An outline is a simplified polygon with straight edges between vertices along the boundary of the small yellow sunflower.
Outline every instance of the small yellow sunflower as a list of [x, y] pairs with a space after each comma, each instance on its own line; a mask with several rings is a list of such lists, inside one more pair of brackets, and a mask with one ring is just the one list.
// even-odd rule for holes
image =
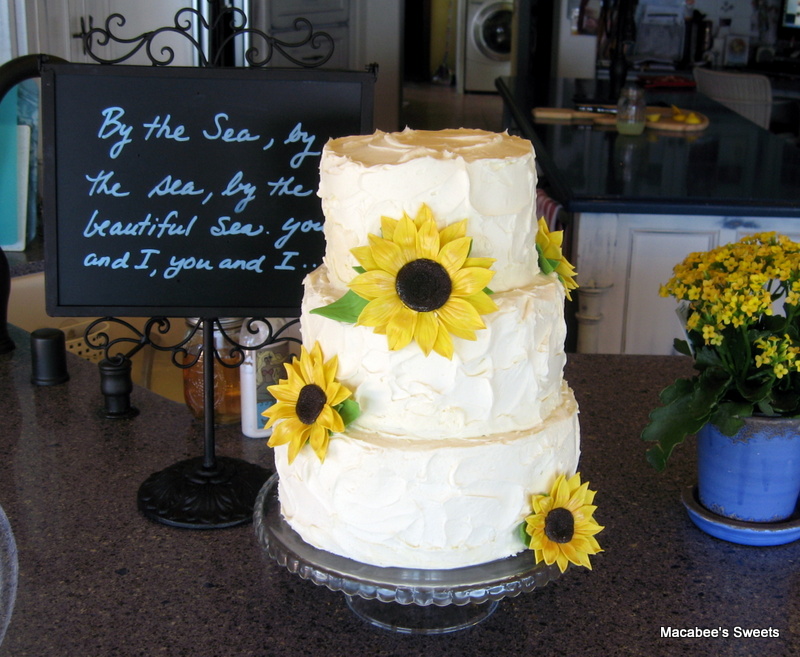
[[562, 251], [563, 231], [550, 232], [545, 220], [542, 216], [538, 223], [538, 232], [536, 238], [536, 246], [540, 256], [538, 262], [544, 274], [549, 274], [554, 271], [564, 285], [567, 299], [571, 299], [570, 290], [578, 288], [575, 278], [577, 274], [574, 268], [564, 256]]
[[288, 460], [292, 462], [306, 442], [310, 444], [320, 460], [324, 461], [328, 446], [331, 432], [342, 432], [346, 424], [337, 408], [353, 393], [335, 380], [338, 364], [337, 356], [324, 363], [319, 343], [315, 343], [310, 353], [302, 346], [299, 359], [286, 364], [287, 379], [280, 380], [277, 385], [269, 386], [268, 390], [277, 401], [262, 414], [269, 419], [265, 428], [275, 427], [267, 444], [272, 447], [289, 443]]
[[525, 533], [531, 537], [529, 547], [534, 550], [536, 563], [543, 561], [548, 565], [556, 563], [563, 574], [570, 562], [591, 569], [589, 556], [602, 551], [594, 536], [604, 528], [597, 524], [592, 515], [597, 508], [592, 503], [596, 492], [588, 489], [588, 482], [581, 484], [580, 473], [576, 474], [568, 480], [561, 474], [554, 484], [549, 495], [532, 495], [532, 506], [534, 513], [526, 518]]
[[453, 356], [453, 336], [475, 341], [475, 330], [486, 328], [480, 315], [495, 312], [498, 308], [487, 292], [487, 286], [495, 273], [488, 268], [495, 262], [492, 258], [469, 258], [472, 239], [466, 236], [466, 220], [451, 224], [439, 231], [429, 208], [424, 204], [413, 220], [405, 213], [399, 221], [388, 217], [381, 217], [381, 236], [369, 235], [369, 245], [351, 249], [364, 270], [349, 284], [352, 291], [368, 301], [358, 316], [357, 324], [374, 328], [375, 333], [387, 335], [390, 350], [400, 350], [415, 340], [427, 357], [432, 350], [449, 359]]

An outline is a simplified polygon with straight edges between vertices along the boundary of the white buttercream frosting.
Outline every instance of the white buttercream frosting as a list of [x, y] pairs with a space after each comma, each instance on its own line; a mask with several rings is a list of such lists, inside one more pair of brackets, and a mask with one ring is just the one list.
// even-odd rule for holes
[[332, 438], [325, 460], [322, 464], [311, 449], [303, 449], [290, 467], [287, 463], [287, 446], [276, 448], [276, 464], [279, 474], [279, 497], [284, 517], [305, 541], [327, 551], [369, 564], [425, 569], [447, 569], [489, 562], [515, 554], [525, 549], [517, 529], [531, 511], [530, 495], [549, 491], [558, 474], [574, 474], [579, 458], [579, 433], [576, 404], [570, 390], [565, 388], [562, 404], [535, 430], [495, 434], [474, 439], [404, 440], [394, 436], [349, 430]]
[[386, 336], [374, 333], [372, 328], [347, 324], [309, 313], [334, 301], [342, 294], [329, 284], [326, 267], [322, 266], [306, 278], [301, 318], [303, 341], [308, 350], [318, 341], [326, 358], [338, 354], [338, 380], [352, 391], [362, 411], [353, 428], [414, 438], [471, 437], [527, 429], [538, 425], [559, 405], [565, 356], [564, 288], [556, 277], [539, 274], [530, 286], [492, 295], [499, 310], [483, 317], [487, 328], [476, 331], [476, 341], [454, 338], [454, 356], [450, 360], [433, 352], [426, 357], [416, 342], [399, 351], [388, 351]]
[[367, 245], [367, 234], [380, 235], [380, 216], [398, 219], [405, 213], [413, 217], [424, 203], [431, 208], [439, 228], [467, 218], [467, 235], [473, 238], [472, 256], [495, 258], [492, 289], [498, 292], [529, 285], [539, 270], [536, 249], [535, 192], [537, 180], [534, 153], [530, 142], [514, 136], [477, 130], [416, 131], [407, 129], [400, 133], [383, 133], [330, 140], [323, 149], [320, 165], [321, 176], [319, 193], [325, 218], [324, 229], [326, 248], [324, 261], [331, 273], [331, 283], [342, 291], [352, 279], [357, 261], [351, 252], [351, 248]]
[[[577, 469], [580, 446], [577, 404], [563, 377], [565, 354], [564, 288], [553, 273], [547, 277], [539, 271], [536, 238], [534, 151], [529, 142], [507, 135], [474, 130], [408, 131], [330, 140], [322, 153], [320, 191], [325, 218], [326, 252], [323, 265], [306, 277], [301, 319], [303, 341], [309, 350], [318, 341], [325, 359], [338, 358], [337, 380], [352, 391], [362, 413], [342, 434], [333, 434], [323, 463], [307, 445], [289, 465], [286, 445], [275, 448], [282, 513], [292, 527], [311, 545], [364, 563], [422, 569], [459, 568], [503, 558], [525, 549], [517, 529], [531, 510], [530, 495], [548, 492], [559, 474], [572, 475]], [[476, 331], [476, 341], [453, 337], [454, 355], [450, 360], [433, 351], [426, 357], [415, 342], [398, 351], [389, 350], [386, 334], [310, 313], [342, 297], [358, 263], [349, 250], [368, 244], [368, 234], [380, 235], [381, 217], [415, 216], [423, 203], [430, 207], [439, 228], [467, 218], [467, 235], [473, 238], [472, 256], [495, 258], [491, 287], [498, 310], [481, 316], [487, 327]]]

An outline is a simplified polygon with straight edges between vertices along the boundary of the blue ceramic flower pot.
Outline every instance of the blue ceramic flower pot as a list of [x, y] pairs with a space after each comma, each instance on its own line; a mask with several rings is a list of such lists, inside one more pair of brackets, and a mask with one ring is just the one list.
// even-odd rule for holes
[[722, 434], [714, 425], [706, 424], [697, 435], [698, 473], [698, 494], [700, 503], [708, 510], [718, 515], [747, 522], [778, 522], [792, 516], [800, 495], [800, 419], [790, 418], [754, 417], [745, 419], [745, 425], [733, 438]]

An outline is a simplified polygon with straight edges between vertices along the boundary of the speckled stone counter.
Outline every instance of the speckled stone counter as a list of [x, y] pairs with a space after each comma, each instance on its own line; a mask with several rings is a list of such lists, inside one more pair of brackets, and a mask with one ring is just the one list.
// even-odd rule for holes
[[[347, 608], [344, 596], [300, 579], [264, 557], [251, 526], [205, 531], [177, 529], [146, 520], [136, 509], [137, 487], [152, 473], [183, 459], [202, 454], [202, 429], [182, 406], [137, 389], [131, 400], [142, 411], [136, 419], [111, 421], [98, 416], [102, 401], [96, 367], [69, 354], [70, 382], [45, 389], [31, 386], [27, 334], [12, 329], [18, 349], [0, 357], [0, 500], [13, 526], [19, 550], [20, 578], [16, 608], [0, 656], [210, 656], [246, 655], [274, 657], [315, 656], [394, 657], [564, 655], [800, 655], [800, 543], [764, 548], [737, 546], [705, 535], [691, 523], [680, 501], [681, 491], [694, 481], [694, 446], [678, 450], [666, 473], [657, 474], [646, 464], [639, 434], [660, 389], [691, 368], [689, 361], [676, 357], [571, 355], [567, 373], [581, 406], [583, 453], [580, 470], [598, 492], [596, 517], [606, 528], [598, 537], [605, 551], [593, 559], [594, 571], [573, 568], [547, 587], [502, 601], [494, 614], [475, 627], [445, 636], [401, 636], [365, 624]], [[261, 440], [246, 439], [235, 426], [217, 431], [218, 454], [237, 457], [272, 468], [270, 451]], [[727, 630], [727, 638], [668, 638], [663, 629], [691, 630]], [[744, 638], [736, 628], [772, 630], [773, 637]]]

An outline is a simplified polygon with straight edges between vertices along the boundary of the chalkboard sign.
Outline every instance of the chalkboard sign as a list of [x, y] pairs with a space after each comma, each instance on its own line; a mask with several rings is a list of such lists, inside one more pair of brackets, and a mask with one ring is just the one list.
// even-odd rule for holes
[[43, 124], [45, 173], [44, 220], [47, 312], [52, 315], [202, 316], [298, 316], [304, 276], [321, 263], [324, 247], [320, 201], [317, 195], [320, 152], [329, 138], [372, 131], [374, 73], [309, 70], [170, 68], [52, 64], [42, 71]]

